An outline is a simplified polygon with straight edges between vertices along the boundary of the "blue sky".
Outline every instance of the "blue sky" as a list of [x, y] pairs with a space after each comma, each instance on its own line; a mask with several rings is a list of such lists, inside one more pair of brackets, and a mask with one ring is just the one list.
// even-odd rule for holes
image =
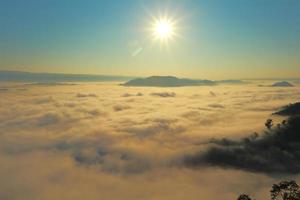
[[[156, 74], [203, 78], [247, 78], [270, 77], [300, 77], [300, 1], [294, 0], [182, 0], [166, 1], [122, 0], [0, 0], [0, 70], [18, 70], [44, 72], [82, 73], [103, 74], [133, 75], [144, 76]], [[176, 30], [179, 36], [166, 44], [148, 38], [152, 34], [148, 30], [153, 20], [151, 16], [158, 18], [162, 13], [178, 21]], [[137, 49], [142, 49], [136, 57], [131, 54]]]

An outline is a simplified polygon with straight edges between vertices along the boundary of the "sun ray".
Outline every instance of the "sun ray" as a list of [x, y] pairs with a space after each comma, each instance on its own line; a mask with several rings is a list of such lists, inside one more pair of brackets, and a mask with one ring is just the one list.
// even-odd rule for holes
[[160, 17], [158, 18], [154, 18], [151, 27], [152, 37], [156, 40], [163, 42], [167, 42], [174, 39], [174, 38], [177, 34], [176, 33], [177, 26], [176, 28], [176, 21], [168, 17]]

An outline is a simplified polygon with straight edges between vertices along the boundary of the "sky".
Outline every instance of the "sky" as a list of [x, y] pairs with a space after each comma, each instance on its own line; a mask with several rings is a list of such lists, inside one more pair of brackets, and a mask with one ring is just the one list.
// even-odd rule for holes
[[[230, 0], [226, 1], [216, 0], [166, 0], [162, 1], [130, 0], [123, 1], [109, 0], [0, 0], [0, 70], [17, 70], [35, 72], [48, 72], [142, 76], [157, 75], [173, 75], [183, 77], [215, 79], [232, 78], [300, 78], [300, 0]], [[176, 36], [166, 42], [153, 39], [151, 29], [154, 19], [159, 19], [164, 16], [176, 22]]]

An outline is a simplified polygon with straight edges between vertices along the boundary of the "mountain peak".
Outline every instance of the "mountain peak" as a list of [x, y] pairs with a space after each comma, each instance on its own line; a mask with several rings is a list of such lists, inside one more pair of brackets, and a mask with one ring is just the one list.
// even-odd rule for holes
[[294, 86], [290, 83], [286, 81], [279, 81], [281, 82], [277, 82], [272, 85], [274, 87], [292, 87]]

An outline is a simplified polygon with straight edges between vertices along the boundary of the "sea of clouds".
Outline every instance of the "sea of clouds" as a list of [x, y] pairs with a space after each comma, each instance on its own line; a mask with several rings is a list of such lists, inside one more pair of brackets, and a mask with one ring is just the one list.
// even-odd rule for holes
[[264, 132], [264, 123], [267, 118], [273, 118], [276, 123], [285, 118], [271, 115], [281, 107], [300, 100], [300, 86], [288, 88], [259, 87], [257, 82], [248, 84], [168, 88], [142, 87], [123, 87], [116, 83], [78, 83], [74, 84], [62, 83], [40, 84], [0, 83], [0, 199], [46, 199], [60, 199], [64, 200], [95, 199], [107, 200], [116, 199], [132, 200], [139, 199], [153, 200], [178, 199], [234, 199], [241, 193], [250, 193], [258, 199], [266, 199], [271, 184], [279, 180], [289, 178], [300, 180], [300, 176], [287, 173], [283, 174], [256, 172], [250, 168], [249, 170], [207, 164], [195, 167], [191, 167], [185, 163], [186, 158], [195, 153], [205, 153], [211, 146], [212, 138], [219, 139], [223, 138], [238, 139], [248, 136], [255, 132]]

